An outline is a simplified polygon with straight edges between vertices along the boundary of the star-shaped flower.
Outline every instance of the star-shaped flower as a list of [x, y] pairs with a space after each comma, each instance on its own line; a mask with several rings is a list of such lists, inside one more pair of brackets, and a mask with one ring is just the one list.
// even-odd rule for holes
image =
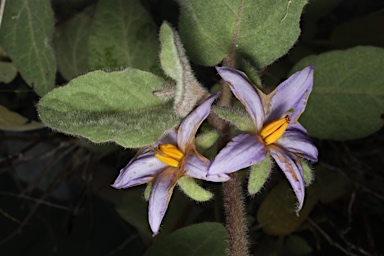
[[291, 185], [299, 202], [297, 213], [299, 212], [303, 205], [305, 193], [305, 187], [302, 167], [300, 163], [302, 157], [316, 163], [318, 155], [318, 150], [312, 143], [309, 138], [304, 127], [296, 121], [305, 109], [308, 97], [311, 92], [313, 83], [313, 67], [309, 66], [301, 71], [297, 72], [282, 83], [271, 93], [266, 95], [251, 84], [245, 74], [237, 70], [226, 67], [217, 67], [217, 70], [221, 77], [229, 84], [232, 91], [245, 107], [253, 122], [255, 129], [254, 134], [241, 134], [234, 137], [219, 153], [216, 157], [210, 168], [208, 177], [212, 175], [227, 174], [256, 164], [265, 158], [268, 151], [275, 160], [284, 173]]
[[159, 232], [160, 225], [168, 206], [174, 188], [180, 178], [184, 176], [216, 182], [226, 181], [230, 178], [226, 174], [212, 175], [207, 179], [208, 170], [211, 162], [196, 151], [195, 144], [195, 135], [199, 127], [209, 114], [211, 110], [211, 105], [218, 96], [218, 93], [208, 98], [185, 118], [177, 129], [171, 129], [159, 140], [150, 147], [129, 162], [127, 166], [121, 170], [119, 175], [112, 186], [118, 189], [126, 188], [150, 182], [152, 183], [152, 189], [149, 198], [148, 217], [150, 226], [154, 236]]

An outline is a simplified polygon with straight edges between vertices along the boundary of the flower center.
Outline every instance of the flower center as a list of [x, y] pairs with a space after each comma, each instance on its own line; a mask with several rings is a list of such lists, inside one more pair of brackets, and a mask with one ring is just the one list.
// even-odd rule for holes
[[155, 151], [155, 157], [166, 164], [173, 167], [179, 167], [181, 161], [184, 156], [184, 154], [175, 146], [171, 144], [160, 144]]
[[265, 144], [268, 145], [276, 142], [284, 133], [288, 126], [290, 122], [290, 118], [287, 114], [286, 116], [280, 119], [275, 120], [268, 124], [263, 127], [260, 133], [261, 138], [263, 139]]

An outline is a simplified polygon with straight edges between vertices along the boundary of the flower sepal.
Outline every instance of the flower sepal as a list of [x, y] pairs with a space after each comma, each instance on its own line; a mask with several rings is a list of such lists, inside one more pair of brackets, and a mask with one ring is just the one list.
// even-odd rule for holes
[[250, 172], [248, 182], [248, 193], [252, 196], [259, 192], [261, 190], [268, 179], [271, 173], [273, 164], [270, 154], [267, 154], [265, 158], [261, 161], [255, 165], [250, 166]]
[[191, 198], [196, 201], [202, 201], [200, 202], [207, 201], [211, 199], [212, 199], [213, 195], [212, 193], [199, 186], [196, 182], [195, 179], [185, 176], [184, 176], [179, 179], [177, 183], [178, 185], [185, 194]]

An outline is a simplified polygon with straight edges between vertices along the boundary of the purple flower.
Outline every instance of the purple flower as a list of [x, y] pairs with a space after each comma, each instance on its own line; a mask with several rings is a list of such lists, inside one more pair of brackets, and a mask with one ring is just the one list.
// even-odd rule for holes
[[211, 110], [211, 105], [218, 96], [218, 93], [207, 99], [186, 117], [177, 129], [172, 129], [168, 132], [148, 149], [146, 149], [129, 162], [127, 166], [121, 170], [119, 175], [112, 186], [118, 189], [126, 188], [150, 182], [152, 183], [152, 189], [149, 198], [148, 217], [150, 226], [154, 236], [159, 232], [160, 225], [168, 206], [174, 188], [180, 178], [186, 176], [216, 182], [226, 181], [230, 178], [225, 174], [212, 175], [207, 179], [207, 173], [211, 162], [196, 151], [195, 144], [195, 135], [199, 127], [209, 114]]
[[300, 163], [300, 158], [304, 158], [314, 162], [317, 162], [318, 151], [309, 138], [304, 127], [296, 121], [305, 109], [308, 97], [312, 90], [313, 78], [313, 67], [310, 66], [294, 74], [281, 84], [271, 93], [266, 95], [251, 84], [245, 74], [237, 70], [226, 67], [217, 67], [218, 72], [223, 79], [229, 84], [231, 89], [234, 94], [244, 105], [252, 120], [255, 128], [254, 134], [241, 134], [233, 138], [219, 153], [210, 167], [208, 177], [212, 175], [227, 174], [256, 164], [265, 158], [268, 151], [275, 160], [284, 173], [290, 183], [299, 202], [298, 208], [296, 212], [298, 214], [303, 205], [305, 192], [305, 186], [302, 167]]

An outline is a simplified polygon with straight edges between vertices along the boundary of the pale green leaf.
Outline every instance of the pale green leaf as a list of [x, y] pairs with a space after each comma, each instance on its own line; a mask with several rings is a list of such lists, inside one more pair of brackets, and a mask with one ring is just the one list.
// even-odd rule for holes
[[57, 28], [55, 35], [54, 42], [56, 50], [56, 54], [58, 63], [58, 68], [63, 77], [69, 80], [84, 73], [89, 70], [88, 63], [88, 50], [87, 45], [92, 15], [94, 9], [92, 8], [79, 13], [70, 20], [67, 21]]
[[199, 186], [193, 178], [185, 176], [182, 176], [177, 182], [177, 183], [183, 192], [188, 196], [193, 199], [197, 201], [206, 201], [210, 200], [213, 196], [213, 194]]
[[165, 21], [160, 28], [160, 40], [161, 44], [160, 59], [163, 70], [169, 76], [176, 82], [175, 91], [174, 108], [176, 113], [181, 117], [185, 117], [204, 96], [208, 94], [206, 90], [202, 87], [195, 77], [193, 73], [192, 69], [186, 56], [184, 48], [178, 35]]
[[176, 125], [180, 121], [173, 114], [172, 103], [157, 98], [152, 95], [152, 91], [158, 89], [164, 83], [163, 79], [151, 73], [130, 68], [125, 70], [112, 72], [94, 71], [74, 79], [67, 85], [54, 90], [40, 100], [38, 106], [40, 117], [44, 124], [52, 128], [68, 134], [79, 135], [89, 139], [94, 142], [100, 142], [113, 141], [125, 147], [135, 148], [154, 143], [166, 130]]
[[1, 105], [0, 106], [0, 130], [13, 131], [17, 131], [19, 132], [33, 130], [43, 128], [44, 126], [40, 123], [36, 121], [31, 121], [15, 112], [9, 110], [5, 107]]
[[250, 195], [253, 195], [259, 192], [262, 188], [269, 177], [270, 174], [272, 169], [272, 165], [273, 163], [271, 158], [269, 154], [264, 158], [264, 159], [257, 164], [252, 166], [251, 165], [250, 172], [248, 182], [248, 191]]
[[114, 69], [128, 66], [149, 71], [149, 70], [158, 69], [157, 61], [159, 45], [157, 37], [156, 27], [149, 14], [141, 5], [140, 0], [119, 0], [115, 1], [105, 0], [98, 1], [90, 32], [88, 49], [89, 57], [89, 64], [92, 69], [109, 68]]
[[226, 231], [222, 224], [206, 222], [192, 225], [178, 230], [165, 237], [158, 240], [145, 252], [144, 256], [195, 256], [199, 255], [210, 256], [225, 256], [226, 240]]
[[17, 70], [13, 64], [9, 62], [0, 62], [0, 82], [5, 83], [9, 83], [15, 78], [17, 74]]
[[311, 64], [314, 64], [314, 83], [313, 90], [309, 98], [306, 109], [299, 121], [305, 126], [310, 135], [316, 137], [324, 139], [347, 140], [361, 138], [369, 135], [380, 129], [383, 125], [382, 115], [384, 112], [384, 73], [382, 69], [384, 62], [384, 49], [375, 47], [365, 46], [361, 46], [341, 51], [333, 51], [315, 56], [309, 56], [298, 63], [294, 68], [291, 73]]
[[299, 21], [303, 7], [307, 2], [306, 0], [284, 1], [272, 0], [274, 1], [258, 0], [251, 1], [237, 0], [232, 1], [178, 0], [181, 7], [181, 13], [179, 21], [179, 29], [181, 38], [185, 46], [188, 55], [194, 61], [200, 64], [210, 66], [216, 65], [225, 58], [233, 58], [232, 54], [238, 57], [250, 60], [255, 67], [261, 68], [271, 63], [286, 53], [295, 43], [300, 33]]
[[38, 95], [42, 96], [53, 89], [55, 80], [56, 64], [54, 53], [50, 43], [54, 27], [53, 13], [50, 5], [50, 1], [42, 0], [27, 1], [23, 0], [12, 0], [6, 2], [0, 33], [0, 43], [12, 60], [15, 66], [29, 86], [33, 88]]

